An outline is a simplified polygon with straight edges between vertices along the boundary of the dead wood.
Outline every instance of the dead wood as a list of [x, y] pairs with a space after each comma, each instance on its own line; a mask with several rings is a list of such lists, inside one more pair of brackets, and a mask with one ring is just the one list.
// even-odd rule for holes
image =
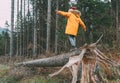
[[[120, 66], [120, 63], [118, 63], [110, 59], [104, 55], [101, 51], [97, 49], [96, 45], [100, 40], [102, 36], [97, 40], [98, 41], [89, 45], [85, 44], [85, 45], [81, 47], [82, 53], [81, 51], [80, 55], [76, 56], [77, 57], [71, 56], [69, 59], [68, 63], [67, 63], [58, 71], [54, 73], [49, 75], [51, 77], [55, 76], [53, 75], [58, 75], [64, 68], [68, 67], [70, 69], [72, 76], [73, 76], [72, 81], [71, 83], [76, 83], [77, 80], [76, 79], [77, 76], [76, 73], [73, 73], [78, 71], [78, 69], [77, 69], [73, 66], [78, 66], [77, 64], [81, 62], [82, 64], [82, 73], [80, 81], [81, 79], [81, 83], [99, 83], [100, 81], [97, 75], [96, 73], [95, 75], [96, 66], [98, 65], [102, 67], [106, 70], [106, 71], [108, 75], [112, 74], [110, 72], [110, 66]], [[71, 70], [72, 68], [72, 72]]]
[[51, 77], [52, 77], [59, 74], [63, 70], [66, 68], [69, 68], [73, 77], [72, 79], [72, 83], [76, 83], [77, 79], [77, 75], [78, 69], [77, 69], [79, 65], [77, 64], [82, 63], [82, 72], [80, 80], [81, 80], [81, 83], [96, 83], [100, 81], [98, 78], [97, 74], [95, 74], [96, 66], [98, 65], [102, 67], [107, 73], [108, 75], [112, 74], [110, 72], [110, 67], [113, 66], [120, 66], [120, 63], [118, 63], [104, 55], [104, 53], [102, 53], [98, 48], [97, 50], [97, 45], [98, 43], [101, 39], [103, 35], [96, 41], [96, 42], [89, 45], [87, 44], [84, 45], [78, 49], [74, 51], [63, 54], [62, 54], [52, 57], [40, 59], [29, 61], [18, 63], [17, 62], [16, 66], [21, 66], [21, 65], [25, 66], [29, 66], [29, 67], [33, 66], [44, 67], [52, 67], [63, 66], [60, 70], [55, 72], [55, 73], [48, 75]]
[[68, 62], [70, 56], [77, 55], [81, 53], [81, 52], [78, 48], [77, 50], [70, 52], [61, 54], [56, 56], [45, 58], [33, 60], [24, 62], [21, 62], [14, 65], [17, 66], [23, 66], [34, 67], [32, 66], [37, 67], [53, 67], [62, 66]]

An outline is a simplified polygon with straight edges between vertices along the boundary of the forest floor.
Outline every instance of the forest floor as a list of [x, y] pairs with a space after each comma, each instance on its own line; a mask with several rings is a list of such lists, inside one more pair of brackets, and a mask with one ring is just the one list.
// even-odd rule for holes
[[[58, 70], [61, 67], [30, 67], [32, 68], [24, 67], [14, 67], [14, 63], [15, 63], [28, 60], [33, 60], [33, 58], [16, 57], [14, 57], [11, 59], [10, 60], [7, 56], [3, 56], [1, 57], [0, 58], [0, 83], [70, 83], [72, 77], [70, 73], [71, 72], [67, 70], [69, 69], [66, 69], [63, 71], [58, 75], [53, 77], [52, 78], [48, 77], [48, 74], [52, 73]], [[103, 53], [107, 54], [108, 57], [112, 59], [118, 61], [116, 62], [120, 62], [120, 51], [118, 50], [109, 49], [109, 50], [107, 49], [106, 51], [105, 49]], [[100, 82], [103, 83], [120, 83], [120, 67], [118, 68], [119, 72], [118, 72], [119, 74], [114, 73], [115, 69], [111, 71], [113, 72], [112, 76], [108, 78], [106, 76], [105, 82]], [[46, 56], [41, 56], [41, 57], [45, 57]], [[39, 58], [40, 58], [40, 57], [36, 57]], [[103, 74], [103, 71], [102, 72]]]

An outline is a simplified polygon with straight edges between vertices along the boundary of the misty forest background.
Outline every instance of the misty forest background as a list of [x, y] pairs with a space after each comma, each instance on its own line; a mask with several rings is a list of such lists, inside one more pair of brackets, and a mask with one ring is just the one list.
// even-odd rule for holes
[[0, 56], [10, 56], [11, 58], [15, 56], [39, 56], [45, 53], [58, 53], [67, 52], [71, 48], [68, 40], [66, 35], [64, 33], [65, 28], [67, 19], [61, 16], [55, 14], [55, 10], [59, 10], [68, 11], [71, 5], [76, 6], [78, 10], [80, 10], [82, 14], [81, 18], [85, 23], [87, 27], [87, 31], [85, 32], [80, 28], [79, 27], [79, 32], [77, 38], [77, 47], [79, 47], [86, 43], [90, 44], [91, 43], [95, 42], [102, 34], [104, 35], [101, 42], [99, 43], [104, 47], [114, 49], [120, 49], [120, 10], [119, 12], [120, 6], [120, 0], [110, 0], [112, 1], [107, 0], [101, 1], [103, 0], [78, 0], [76, 4], [72, 2], [70, 4], [69, 0], [11, 0], [11, 22], [10, 24], [6, 22], [6, 27], [11, 28], [10, 33], [6, 31], [2, 32], [2, 34], [0, 34]]

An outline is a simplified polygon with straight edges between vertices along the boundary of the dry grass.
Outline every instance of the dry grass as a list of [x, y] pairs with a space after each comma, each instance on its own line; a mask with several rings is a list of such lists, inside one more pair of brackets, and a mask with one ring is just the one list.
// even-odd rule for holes
[[[13, 67], [14, 63], [25, 61], [31, 60], [35, 59], [48, 57], [48, 55], [41, 55], [38, 57], [33, 57], [27, 58], [29, 57], [25, 57], [17, 56], [19, 57], [14, 57], [11, 59], [7, 56], [1, 56], [0, 58], [0, 62], [2, 65], [0, 65], [0, 78], [6, 75], [13, 77], [15, 76], [19, 78], [18, 79], [23, 81], [23, 79], [25, 79], [24, 81], [31, 79], [35, 78], [33, 77], [37, 75], [38, 76], [42, 76], [42, 78], [47, 78], [48, 81], [48, 79], [51, 80], [46, 76], [52, 72], [54, 72], [58, 70], [60, 70], [58, 69], [62, 67], [56, 67], [52, 68], [42, 67], [26, 68], [22, 68], [22, 67], [17, 69], [16, 71], [16, 69], [12, 70], [11, 69], [9, 70], [10, 67]], [[105, 71], [101, 71], [104, 78], [106, 80], [105, 83], [120, 83], [120, 77], [119, 79], [120, 73], [120, 67], [116, 69], [111, 69], [113, 78], [112, 79], [110, 78], [107, 79], [107, 76], [105, 74], [107, 73], [102, 73]], [[104, 53], [110, 58], [118, 62], [120, 62], [120, 60], [119, 51], [113, 50], [103, 50], [103, 54]], [[71, 79], [71, 75], [68, 69], [65, 69], [65, 70], [61, 72], [59, 76], [55, 76], [59, 79], [56, 80], [60, 80], [64, 78], [65, 78], [65, 80]], [[40, 77], [37, 78], [37, 76], [35, 79], [39, 80]], [[3, 66], [3, 63], [5, 65], [9, 65], [7, 66]], [[51, 54], [51, 56], [54, 56], [54, 54]], [[15, 78], [10, 78], [13, 79]], [[46, 83], [48, 82], [43, 82]], [[27, 71], [29, 72], [26, 72]], [[34, 78], [31, 78], [32, 77]]]

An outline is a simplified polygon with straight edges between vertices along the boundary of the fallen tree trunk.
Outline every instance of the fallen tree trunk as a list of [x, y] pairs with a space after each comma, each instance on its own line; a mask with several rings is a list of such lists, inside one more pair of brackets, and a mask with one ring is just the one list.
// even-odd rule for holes
[[[43, 67], [51, 67], [62, 66], [68, 62], [69, 58], [70, 57], [74, 55], [79, 55], [81, 53], [82, 47], [79, 49], [77, 49], [74, 51], [66, 53], [51, 57], [40, 59], [33, 60], [24, 62], [21, 62], [14, 65], [17, 66], [25, 66], [32, 67], [30, 66]], [[99, 42], [103, 35], [95, 42], [97, 43], [90, 44], [93, 46], [97, 44]], [[85, 44], [83, 47], [86, 46]]]
[[62, 66], [68, 62], [69, 58], [70, 57], [74, 55], [77, 55], [81, 53], [80, 49], [77, 49], [77, 50], [70, 52], [66, 53], [51, 57], [40, 59], [33, 60], [24, 62], [21, 62], [14, 65], [19, 66], [24, 66], [33, 67], [31, 66], [40, 67], [51, 67]]
[[72, 69], [71, 73], [72, 71], [73, 78], [72, 83], [76, 83], [77, 79], [77, 73], [79, 74], [78, 70], [77, 69], [79, 65], [77, 64], [80, 63], [82, 64], [81, 73], [80, 72], [81, 76], [79, 79], [81, 80], [81, 83], [96, 83], [100, 82], [100, 81], [96, 73], [95, 74], [96, 68], [97, 65], [102, 67], [107, 73], [108, 74], [110, 74], [110, 67], [114, 66], [118, 66], [119, 68], [120, 64], [120, 63], [113, 60], [105, 56], [101, 51], [97, 49], [96, 45], [99, 41], [102, 38], [100, 37], [97, 41], [96, 43], [93, 43], [89, 45], [86, 44], [80, 48], [74, 51], [66, 53], [51, 57], [47, 58], [39, 59], [30, 61], [22, 62], [15, 65], [18, 66], [26, 66], [30, 67], [34, 66], [41, 67], [52, 67], [63, 66], [59, 71], [49, 75], [52, 76], [59, 74], [63, 69], [67, 67], [71, 70]]

